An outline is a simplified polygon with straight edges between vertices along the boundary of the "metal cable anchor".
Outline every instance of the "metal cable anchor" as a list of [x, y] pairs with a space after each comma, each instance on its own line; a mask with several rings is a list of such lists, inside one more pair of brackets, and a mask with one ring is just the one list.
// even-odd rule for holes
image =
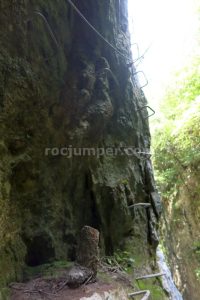
[[140, 87], [141, 89], [148, 85], [148, 83], [149, 83], [147, 78], [144, 72], [142, 71], [138, 71], [134, 73], [131, 75], [135, 76], [140, 73], [142, 73], [146, 81], [146, 83], [142, 86]]
[[148, 105], [146, 105], [142, 107], [141, 108], [136, 110], [137, 111], [141, 111], [145, 108], [149, 108], [152, 112], [153, 113], [144, 118], [146, 119], [150, 118], [152, 116], [156, 113], [155, 110], [154, 110]]
[[41, 17], [43, 20], [47, 28], [52, 39], [58, 48], [59, 48], [59, 44], [49, 24], [46, 18], [42, 13], [38, 11], [34, 11], [33, 13]]

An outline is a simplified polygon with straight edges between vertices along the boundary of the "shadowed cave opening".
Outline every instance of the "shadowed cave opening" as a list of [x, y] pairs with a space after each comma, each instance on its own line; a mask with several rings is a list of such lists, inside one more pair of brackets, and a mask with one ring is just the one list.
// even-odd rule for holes
[[27, 247], [26, 263], [27, 265], [32, 267], [40, 265], [46, 263], [50, 262], [54, 259], [55, 255], [55, 251], [51, 241], [50, 237], [49, 237], [45, 235], [40, 235], [36, 236], [31, 240], [26, 243]]

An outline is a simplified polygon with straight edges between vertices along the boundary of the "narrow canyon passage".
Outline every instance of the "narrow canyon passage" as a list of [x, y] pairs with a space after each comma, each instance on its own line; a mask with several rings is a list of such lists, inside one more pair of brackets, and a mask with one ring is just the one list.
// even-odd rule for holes
[[[160, 81], [167, 79], [163, 74], [167, 70], [162, 57], [154, 58], [159, 46], [152, 39], [156, 25], [161, 24], [158, 36], [168, 28], [177, 34], [175, 16], [180, 6], [179, 0], [174, 6], [175, 13], [170, 14], [173, 26], [167, 26], [164, 11], [170, 12], [172, 1], [162, 7], [157, 2], [149, 4], [143, 0], [139, 3], [134, 0], [45, 0], [24, 1], [0, 0], [0, 172], [0, 300], [63, 299], [125, 299], [161, 300], [174, 299], [196, 300], [199, 292], [198, 282], [199, 274], [199, 187], [198, 183], [199, 143], [199, 62], [197, 56], [191, 67], [184, 68], [185, 81], [180, 81], [175, 90], [169, 89], [162, 110], [158, 105], [160, 93], [153, 94], [153, 88], [157, 82], [157, 91], [161, 89]], [[191, 11], [184, 2], [179, 19], [181, 23], [184, 15], [190, 16]], [[160, 273], [170, 280], [168, 286], [161, 279]], [[164, 251], [165, 259], [158, 249], [159, 243]], [[144, 12], [144, 7], [149, 8], [149, 15]], [[179, 267], [178, 277], [174, 265]], [[195, 205], [191, 204], [191, 198], [195, 201]]]

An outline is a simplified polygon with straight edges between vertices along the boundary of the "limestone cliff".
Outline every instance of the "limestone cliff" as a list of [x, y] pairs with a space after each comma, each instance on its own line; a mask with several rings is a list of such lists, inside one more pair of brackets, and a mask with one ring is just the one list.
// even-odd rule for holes
[[191, 168], [187, 168], [182, 176], [183, 176], [184, 180], [181, 185], [171, 199], [165, 199], [164, 203], [165, 209], [165, 218], [163, 225], [164, 246], [166, 247], [169, 263], [171, 267], [175, 283], [179, 288], [182, 293], [184, 300], [198, 300], [200, 293], [199, 277], [200, 267], [200, 230], [199, 222], [200, 216], [199, 181], [199, 166], [192, 166]]
[[[0, 0], [0, 108], [1, 132], [0, 151], [1, 158], [0, 167], [0, 272], [1, 286], [21, 278], [24, 265], [34, 266], [56, 259], [73, 259], [77, 233], [83, 225], [91, 225], [101, 232], [101, 253], [112, 254], [118, 247], [130, 247], [135, 256], [142, 257], [140, 267], [149, 266], [149, 254], [153, 255], [158, 239], [156, 232], [157, 221], [160, 213], [160, 205], [154, 181], [151, 164], [148, 156], [128, 155], [124, 149], [120, 155], [91, 155], [68, 157], [57, 153], [57, 148], [67, 147], [80, 148], [116, 148], [133, 147], [142, 152], [148, 151], [150, 147], [150, 135], [146, 109], [140, 109], [147, 104], [144, 95], [133, 74], [136, 69], [127, 67], [131, 59], [126, 0], [74, 1], [78, 8], [100, 33], [124, 55], [124, 57], [108, 45], [88, 26], [65, 0]], [[148, 202], [153, 205], [151, 209], [138, 208], [133, 211], [127, 207], [139, 202]]]

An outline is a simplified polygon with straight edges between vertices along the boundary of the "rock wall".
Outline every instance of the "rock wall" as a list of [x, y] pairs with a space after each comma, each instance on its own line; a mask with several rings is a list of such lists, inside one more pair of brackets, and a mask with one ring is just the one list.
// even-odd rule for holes
[[[160, 211], [160, 205], [153, 177], [151, 163], [148, 156], [125, 154], [123, 147], [134, 147], [143, 152], [150, 149], [150, 135], [146, 109], [139, 110], [147, 103], [134, 75], [135, 69], [127, 66], [131, 60], [126, 0], [74, 1], [77, 6], [96, 28], [130, 60], [120, 55], [110, 47], [94, 32], [88, 26], [72, 8], [66, 0], [17, 0], [0, 0], [0, 7], [0, 134], [0, 171], [1, 175], [0, 180], [0, 285], [3, 286], [10, 282], [21, 278], [24, 265], [34, 266], [56, 259], [74, 259], [74, 250], [76, 246], [76, 236], [83, 225], [91, 225], [101, 232], [101, 253], [112, 254], [117, 248], [129, 245], [136, 255], [143, 257], [140, 265], [144, 268], [145, 260], [149, 261], [149, 253], [153, 254], [158, 241], [156, 229]], [[67, 157], [57, 153], [57, 147], [78, 148], [105, 148], [109, 147], [122, 149], [119, 155], [90, 155]], [[151, 209], [138, 208], [133, 211], [127, 207], [139, 202], [148, 202], [153, 205]]]
[[191, 169], [187, 169], [183, 175], [184, 182], [175, 195], [173, 195], [172, 200], [164, 200], [165, 212], [164, 211], [165, 218], [163, 226], [164, 245], [167, 251], [166, 252], [170, 266], [172, 270], [174, 280], [179, 289], [182, 293], [184, 300], [198, 300], [200, 293], [199, 277], [200, 271], [200, 230], [199, 221], [200, 217], [199, 178], [198, 166], [195, 166]]

